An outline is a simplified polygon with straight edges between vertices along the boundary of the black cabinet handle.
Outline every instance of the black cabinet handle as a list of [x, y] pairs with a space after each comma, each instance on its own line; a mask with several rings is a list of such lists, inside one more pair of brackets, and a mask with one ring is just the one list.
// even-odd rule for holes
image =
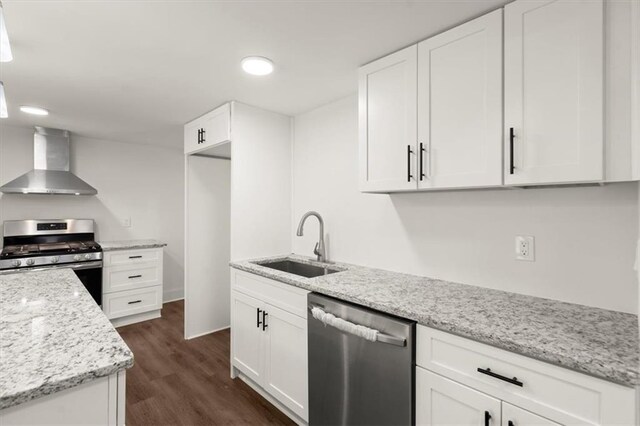
[[515, 136], [513, 127], [511, 127], [509, 136], [510, 140], [509, 142], [510, 144], [510, 174], [513, 175], [515, 170], [514, 159], [514, 140]]
[[407, 145], [407, 181], [410, 182], [413, 176], [412, 177], [411, 170], [411, 156], [412, 152], [411, 147], [410, 145]]
[[206, 130], [204, 129], [202, 129], [202, 142], [203, 144], [206, 140]]
[[143, 276], [141, 275], [131, 275], [133, 276], [128, 276], [129, 279], [141, 278]]
[[490, 425], [490, 421], [492, 417], [489, 411], [485, 411], [484, 422], [485, 426], [489, 426]]
[[201, 142], [201, 129], [198, 129], [197, 143], [200, 144]]
[[419, 163], [419, 178], [421, 182], [425, 176], [423, 168], [423, 160], [424, 152], [426, 151], [423, 146], [423, 143], [420, 143]]
[[137, 256], [129, 256], [129, 260], [130, 259], [142, 258], [144, 256], [140, 255], [135, 255]]
[[142, 300], [134, 300], [136, 301], [131, 301], [127, 303], [129, 304], [134, 304], [141, 303]]
[[263, 311], [262, 325], [262, 329], [264, 332], [268, 326], [268, 324], [266, 322], [266, 318], [268, 315], [269, 314], [265, 311]]
[[257, 328], [260, 328], [262, 324], [261, 323], [260, 315], [262, 311], [260, 308], [257, 308]]
[[508, 426], [515, 426], [514, 422], [510, 420], [508, 422]]
[[517, 386], [522, 387], [523, 387], [523, 382], [519, 381], [516, 377], [511, 378], [492, 372], [490, 368], [485, 369], [479, 368], [477, 368], [477, 371], [483, 374], [499, 379]]

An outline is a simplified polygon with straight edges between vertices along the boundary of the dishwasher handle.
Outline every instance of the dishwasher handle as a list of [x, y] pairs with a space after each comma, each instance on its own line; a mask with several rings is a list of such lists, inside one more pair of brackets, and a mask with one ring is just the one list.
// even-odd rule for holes
[[[370, 328], [362, 325], [356, 324], [338, 317], [332, 314], [333, 317], [349, 327], [353, 326], [356, 327], [362, 327], [368, 330], [375, 331], [376, 333], [376, 342], [384, 343], [402, 347], [406, 347], [406, 339], [404, 338], [393, 336]], [[335, 328], [343, 332], [358, 335], [344, 328], [338, 327], [335, 323], [327, 322], [315, 318], [324, 324]], [[308, 309], [312, 314], [313, 318], [313, 309], [315, 308], [325, 314], [330, 314], [325, 311], [319, 306], [313, 304], [309, 304]], [[357, 335], [359, 337], [365, 338], [365, 337]]]

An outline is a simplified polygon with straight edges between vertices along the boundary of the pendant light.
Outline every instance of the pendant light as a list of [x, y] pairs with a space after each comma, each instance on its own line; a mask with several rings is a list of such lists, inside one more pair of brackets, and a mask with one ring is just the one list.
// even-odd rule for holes
[[13, 58], [11, 48], [4, 18], [2, 3], [0, 0], [0, 62], [10, 62]]
[[4, 87], [3, 83], [0, 80], [0, 118], [7, 118], [8, 116], [7, 105], [5, 96]]

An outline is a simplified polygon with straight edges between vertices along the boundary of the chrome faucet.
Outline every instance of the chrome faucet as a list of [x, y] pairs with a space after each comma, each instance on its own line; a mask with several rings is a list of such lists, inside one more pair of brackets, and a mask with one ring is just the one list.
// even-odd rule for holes
[[321, 262], [326, 262], [326, 257], [324, 241], [324, 223], [322, 218], [319, 213], [313, 211], [309, 211], [303, 215], [298, 226], [297, 231], [297, 236], [303, 236], [303, 230], [304, 224], [306, 220], [309, 216], [314, 216], [318, 218], [319, 224], [319, 242], [315, 244], [314, 252], [317, 256], [317, 260]]

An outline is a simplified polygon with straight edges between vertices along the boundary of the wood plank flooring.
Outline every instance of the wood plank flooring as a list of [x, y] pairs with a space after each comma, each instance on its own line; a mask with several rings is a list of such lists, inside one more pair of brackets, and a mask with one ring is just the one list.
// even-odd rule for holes
[[163, 305], [162, 318], [118, 328], [119, 333], [134, 353], [136, 365], [127, 371], [126, 426], [157, 425], [294, 425], [291, 420], [239, 379], [230, 379], [230, 332], [227, 330], [189, 340], [183, 340], [183, 301], [178, 301]]

